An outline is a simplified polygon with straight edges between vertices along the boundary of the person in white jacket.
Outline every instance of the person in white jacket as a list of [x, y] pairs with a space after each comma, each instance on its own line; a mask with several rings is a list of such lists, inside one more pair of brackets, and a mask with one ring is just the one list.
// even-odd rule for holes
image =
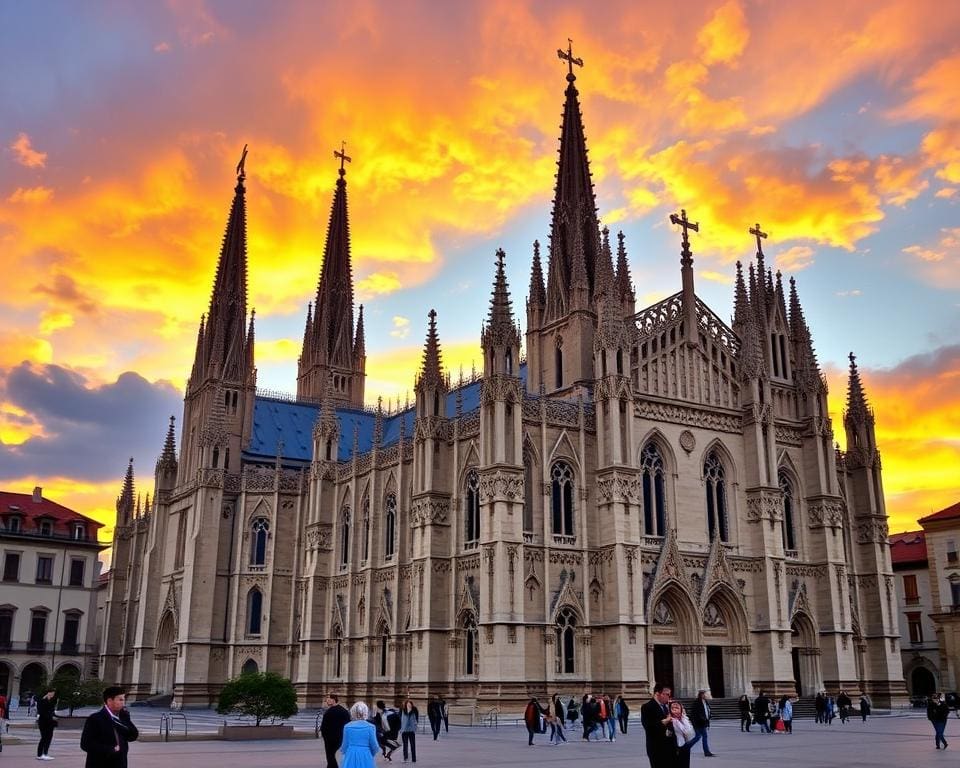
[[686, 714], [683, 705], [678, 701], [670, 701], [669, 709], [672, 720], [672, 725], [677, 745], [677, 759], [675, 765], [679, 768], [689, 768], [691, 748], [696, 742], [695, 729]]

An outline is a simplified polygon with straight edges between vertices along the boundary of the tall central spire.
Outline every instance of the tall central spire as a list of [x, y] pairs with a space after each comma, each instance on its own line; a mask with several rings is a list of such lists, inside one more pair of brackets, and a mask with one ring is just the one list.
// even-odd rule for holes
[[[583, 67], [583, 60], [572, 56], [572, 41], [566, 51], [558, 50], [558, 56], [568, 64], [567, 81], [551, 227], [547, 290], [546, 321], [565, 316], [577, 302], [577, 289], [586, 289], [583, 300], [588, 306], [594, 292], [595, 268], [600, 242], [596, 205], [577, 90], [575, 86], [574, 64]], [[585, 279], [586, 286], [576, 285]]]
[[[363, 402], [362, 324], [356, 328], [360, 338], [354, 335], [354, 297], [345, 164], [353, 159], [345, 154], [345, 142], [334, 155], [340, 162], [328, 226], [321, 270], [312, 316], [308, 313], [298, 377], [298, 395], [317, 399], [323, 394], [332, 396], [335, 401], [357, 405]], [[333, 388], [325, 387], [332, 373]]]

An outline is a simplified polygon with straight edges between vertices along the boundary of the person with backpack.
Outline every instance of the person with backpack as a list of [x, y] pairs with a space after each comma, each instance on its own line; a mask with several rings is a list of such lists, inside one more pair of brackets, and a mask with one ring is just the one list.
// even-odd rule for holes
[[392, 761], [392, 753], [401, 746], [397, 740], [400, 727], [400, 714], [394, 708], [387, 709], [383, 699], [376, 702], [375, 726], [377, 730], [378, 742], [381, 747], [383, 755], [388, 761]]

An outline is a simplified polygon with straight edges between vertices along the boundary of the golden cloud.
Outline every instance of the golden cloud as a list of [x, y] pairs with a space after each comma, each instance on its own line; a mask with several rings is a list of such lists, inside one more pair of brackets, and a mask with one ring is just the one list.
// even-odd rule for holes
[[39, 151], [33, 148], [31, 138], [25, 133], [21, 132], [10, 145], [10, 149], [12, 152], [16, 161], [22, 165], [29, 168], [41, 168], [45, 167], [47, 157], [47, 153]]
[[701, 57], [705, 64], [710, 65], [720, 63], [730, 65], [735, 63], [744, 51], [749, 40], [750, 35], [742, 5], [736, 0], [730, 0], [717, 9], [708, 23], [697, 33], [697, 43], [701, 50]]
[[38, 186], [36, 187], [26, 188], [18, 187], [6, 200], [11, 203], [17, 203], [34, 204], [47, 202], [53, 197], [53, 190], [46, 187]]
[[810, 246], [792, 246], [792, 247], [774, 254], [774, 259], [777, 270], [784, 273], [793, 272], [797, 272], [810, 266], [814, 263], [813, 250]]

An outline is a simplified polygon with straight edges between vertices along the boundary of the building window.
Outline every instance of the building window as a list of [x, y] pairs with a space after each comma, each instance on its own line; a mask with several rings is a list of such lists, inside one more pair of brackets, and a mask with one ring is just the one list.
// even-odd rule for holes
[[706, 489], [707, 521], [710, 542], [718, 532], [722, 542], [728, 542], [727, 515], [725, 493], [725, 474], [723, 466], [715, 451], [711, 451], [704, 464], [704, 474]]
[[19, 533], [21, 530], [21, 522], [20, 518], [16, 516], [13, 516], [8, 519], [6, 527], [9, 533]]
[[370, 535], [370, 502], [369, 497], [364, 499], [362, 508], [363, 512], [363, 526], [362, 533], [363, 537], [362, 548], [362, 560], [363, 564], [367, 564], [369, 557]]
[[241, 674], [255, 674], [260, 670], [256, 661], [252, 659], [248, 659], [243, 665], [241, 669]]
[[468, 614], [463, 622], [465, 657], [465, 674], [471, 676], [477, 675], [478, 671], [477, 657], [479, 648], [478, 639], [478, 633], [475, 619], [472, 614]]
[[260, 635], [262, 627], [263, 599], [262, 593], [258, 588], [254, 587], [248, 594], [247, 601], [247, 635]]
[[796, 551], [794, 515], [795, 505], [793, 486], [785, 472], [781, 471], [778, 476], [779, 484], [782, 494], [783, 510], [782, 536], [784, 549], [788, 551]]
[[389, 633], [385, 630], [381, 638], [380, 649], [380, 661], [379, 665], [380, 669], [380, 677], [387, 677], [388, 661], [388, 649]]
[[573, 674], [575, 670], [575, 634], [576, 618], [571, 608], [563, 608], [558, 615], [555, 629], [556, 665], [556, 673]]
[[666, 532], [665, 511], [665, 499], [664, 464], [656, 442], [650, 441], [644, 447], [641, 453], [641, 464], [644, 518], [644, 531], [646, 535], [655, 536], [664, 536]]
[[44, 650], [45, 638], [47, 619], [47, 611], [43, 610], [34, 610], [31, 614], [31, 618], [30, 631], [28, 641], [28, 650]]
[[397, 505], [395, 493], [391, 493], [386, 496], [385, 503], [384, 550], [386, 560], [390, 560], [394, 557], [395, 549], [396, 508]]
[[523, 452], [524, 478], [524, 506], [522, 518], [522, 526], [524, 532], [532, 532], [533, 528], [533, 493], [534, 485], [532, 457], [529, 450], [525, 446]]
[[947, 559], [947, 563], [951, 565], [956, 565], [958, 562], [958, 553], [955, 540], [948, 540], [946, 553]]
[[920, 600], [918, 589], [917, 576], [913, 574], [903, 575], [903, 585], [906, 605], [914, 605], [919, 604]]
[[558, 339], [555, 351], [555, 388], [560, 389], [563, 385], [563, 362], [562, 339]]
[[47, 555], [39, 555], [37, 558], [36, 584], [52, 584], [52, 578], [54, 562], [54, 557]]
[[0, 651], [8, 651], [11, 647], [11, 641], [14, 613], [15, 609], [11, 607], [5, 607], [0, 610]]
[[78, 612], [70, 612], [65, 615], [64, 631], [61, 649], [62, 653], [76, 653], [78, 650], [78, 643], [80, 623], [82, 614]]
[[84, 584], [85, 568], [85, 560], [80, 558], [72, 558], [71, 563], [70, 570], [69, 585], [75, 587], [82, 587]]
[[87, 538], [86, 531], [86, 526], [82, 523], [74, 523], [72, 527], [72, 538], [75, 540], [84, 540]]
[[340, 563], [341, 569], [346, 568], [349, 562], [350, 534], [350, 511], [349, 507], [345, 507], [341, 513]]
[[566, 462], [560, 461], [554, 464], [551, 471], [552, 530], [554, 535], [569, 536], [574, 536], [574, 479], [572, 470]]
[[4, 566], [3, 581], [8, 582], [19, 582], [20, 553], [8, 552], [5, 555]]
[[923, 643], [923, 635], [921, 619], [921, 612], [908, 612], [906, 615], [908, 624], [910, 640], [911, 644], [918, 644]]
[[174, 556], [174, 568], [179, 569], [183, 567], [184, 562], [186, 530], [187, 514], [185, 510], [178, 515], [176, 549]]
[[480, 535], [480, 509], [479, 478], [476, 470], [471, 470], [467, 473], [465, 496], [465, 544], [472, 548], [477, 545]]
[[52, 522], [48, 520], [43, 520], [39, 522], [38, 529], [39, 534], [43, 536], [52, 536]]
[[960, 581], [955, 580], [951, 582], [951, 588], [952, 608], [956, 609], [960, 608]]
[[269, 534], [269, 520], [263, 517], [259, 517], [252, 522], [251, 529], [252, 536], [251, 557], [250, 565], [261, 566], [265, 565], [267, 542]]
[[343, 641], [342, 632], [339, 626], [335, 630], [335, 645], [334, 650], [335, 654], [334, 665], [334, 677], [342, 677], [342, 661]]

